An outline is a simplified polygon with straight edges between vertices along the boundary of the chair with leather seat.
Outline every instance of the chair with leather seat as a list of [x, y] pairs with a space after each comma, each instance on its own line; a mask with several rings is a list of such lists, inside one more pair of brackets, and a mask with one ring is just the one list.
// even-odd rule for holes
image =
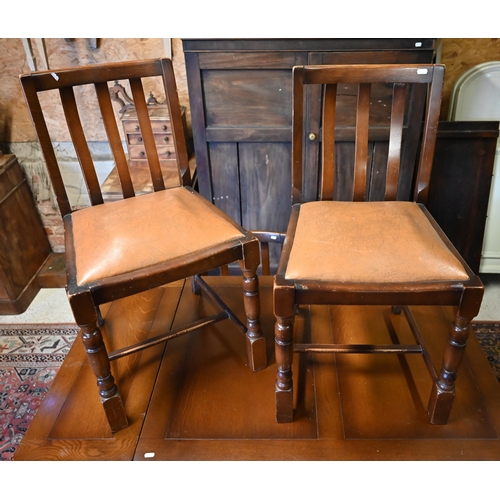
[[[255, 372], [267, 366], [265, 340], [261, 333], [259, 291], [256, 270], [260, 263], [259, 241], [191, 188], [182, 184], [182, 176], [189, 167], [186, 141], [172, 64], [169, 58], [97, 65], [39, 72], [19, 77], [42, 150], [64, 222], [66, 253], [67, 295], [84, 344], [89, 363], [96, 377], [100, 396], [111, 429], [114, 433], [128, 425], [123, 401], [112, 373], [112, 361], [209, 324], [230, 319], [245, 337], [249, 365]], [[100, 305], [192, 276], [194, 292], [205, 291], [221, 311], [189, 325], [111, 352], [107, 351], [101, 330]], [[58, 93], [89, 195], [91, 205], [78, 210], [71, 206], [48, 130], [39, 94], [55, 89]], [[149, 193], [136, 195], [110, 96], [110, 87], [117, 81], [128, 82], [138, 116], [153, 188]], [[82, 123], [92, 110], [101, 114], [118, 173], [124, 198], [106, 203], [97, 177]], [[176, 168], [166, 184], [148, 111], [146, 86], [152, 77], [165, 93], [175, 146]], [[199, 275], [232, 262], [239, 262], [243, 276], [243, 297], [246, 319], [243, 323], [216, 295]], [[86, 85], [85, 94], [78, 89]]]
[[[455, 395], [455, 381], [469, 334], [470, 322], [479, 311], [484, 287], [425, 208], [430, 179], [440, 108], [444, 71], [442, 65], [371, 65], [300, 66], [293, 70], [292, 212], [274, 285], [275, 345], [277, 368], [276, 388], [276, 417], [278, 422], [292, 422], [294, 410], [292, 362], [295, 353], [372, 353], [421, 354], [432, 378], [432, 388], [427, 410], [431, 424], [447, 424]], [[334, 305], [391, 306], [393, 312], [404, 312], [416, 341], [415, 345], [320, 344], [294, 343], [293, 330], [297, 306], [313, 304]], [[321, 147], [318, 199], [305, 200], [303, 180], [307, 164], [303, 146], [309, 139], [306, 124], [305, 95], [314, 86], [319, 87], [322, 100]], [[440, 371], [435, 368], [409, 306], [456, 306], [456, 317], [451, 325]], [[414, 175], [413, 195], [407, 200], [401, 192], [402, 153], [409, 128], [409, 117], [412, 112], [408, 107], [410, 93], [422, 87], [428, 96], [422, 100], [423, 127]], [[373, 137], [383, 137], [388, 141], [386, 166], [373, 173]], [[377, 93], [390, 96], [383, 122], [376, 120]], [[384, 187], [382, 196], [375, 201], [371, 195], [371, 182], [383, 172]], [[354, 145], [352, 158], [348, 161], [340, 145], [348, 136]], [[353, 123], [346, 119], [346, 100], [354, 104]]]

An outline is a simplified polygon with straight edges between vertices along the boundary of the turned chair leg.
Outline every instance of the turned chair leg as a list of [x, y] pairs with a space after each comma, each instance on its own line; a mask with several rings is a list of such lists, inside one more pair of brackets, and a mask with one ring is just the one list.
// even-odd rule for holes
[[111, 429], [113, 433], [127, 427], [128, 423], [122, 399], [119, 393], [118, 388], [111, 373], [110, 364], [100, 328], [99, 327], [99, 319], [90, 294], [80, 294], [69, 297], [75, 319], [80, 329], [82, 335], [82, 339], [90, 366], [96, 378], [102, 405]]
[[253, 371], [258, 371], [264, 369], [267, 365], [266, 341], [261, 329], [260, 314], [259, 280], [256, 273], [257, 267], [250, 269], [244, 269], [243, 261], [239, 263], [243, 274], [243, 291], [244, 307], [247, 319], [247, 329], [246, 338], [248, 362]]
[[477, 293], [472, 293], [473, 291], [477, 292], [477, 289], [471, 289], [470, 293], [465, 292], [455, 318], [450, 327], [448, 342], [445, 348], [442, 367], [438, 377], [434, 384], [431, 394], [428, 406], [428, 415], [432, 424], [445, 425], [448, 421], [454, 400], [455, 396], [455, 386], [458, 370], [463, 358], [467, 341], [470, 331], [470, 322], [477, 315], [482, 295], [482, 290], [479, 291], [479, 299]]
[[293, 382], [292, 373], [293, 351], [293, 332], [294, 316], [288, 317], [278, 317], [275, 326], [275, 353], [277, 368], [277, 373], [275, 389], [276, 405], [276, 421], [280, 423], [288, 423], [293, 421]]

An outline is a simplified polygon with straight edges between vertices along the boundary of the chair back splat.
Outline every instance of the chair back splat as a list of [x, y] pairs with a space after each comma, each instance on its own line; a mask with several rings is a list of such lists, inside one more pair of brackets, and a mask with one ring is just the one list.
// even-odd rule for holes
[[[325, 78], [325, 66], [294, 67], [293, 83], [295, 96], [293, 112], [292, 183], [292, 203], [302, 202], [303, 184], [302, 172], [304, 140], [308, 140], [307, 134], [301, 133], [305, 117], [302, 103], [305, 94], [303, 85], [323, 85], [323, 99], [321, 139], [321, 170], [319, 180], [318, 199], [355, 201], [404, 199], [405, 194], [397, 194], [400, 182], [403, 145], [407, 134], [415, 122], [421, 127], [421, 109], [409, 109], [410, 96], [418, 86], [420, 92], [428, 92], [429, 104], [425, 122], [421, 153], [415, 172], [405, 173], [405, 180], [416, 178], [411, 199], [424, 203], [427, 197], [438, 123], [443, 81], [444, 67], [436, 65], [410, 65], [403, 67], [396, 65], [378, 65], [375, 71], [372, 65], [340, 65], [328, 68], [328, 76]], [[387, 140], [386, 165], [374, 165], [374, 141]], [[354, 150], [350, 150], [346, 142], [354, 142]], [[384, 98], [384, 109], [376, 106]], [[356, 112], [346, 111], [351, 103]], [[346, 151], [351, 155], [348, 159]]]
[[[427, 411], [432, 424], [447, 424], [455, 394], [455, 381], [469, 332], [470, 321], [478, 314], [484, 286], [471, 270], [425, 207], [431, 174], [445, 70], [442, 65], [353, 65], [296, 66], [293, 70], [292, 209], [274, 284], [275, 350], [277, 368], [275, 392], [277, 422], [289, 422], [293, 420], [295, 402], [306, 399], [293, 396], [293, 353], [372, 354], [388, 353], [421, 354], [433, 384]], [[306, 343], [294, 343], [294, 320], [297, 313], [308, 314], [308, 306], [324, 306], [331, 307], [329, 314], [342, 316], [343, 306], [378, 306], [380, 311], [387, 306], [386, 317], [403, 312], [413, 336], [408, 343], [394, 337], [391, 331], [346, 331], [345, 325], [337, 325], [326, 338], [312, 328]], [[434, 368], [424, 333], [420, 329], [410, 308], [454, 306], [457, 314], [450, 328], [440, 371]], [[309, 96], [316, 96], [322, 100], [321, 125], [313, 124], [314, 131], [306, 130]], [[305, 166], [308, 159], [320, 166], [314, 176]], [[312, 195], [316, 178], [316, 196]], [[307, 141], [321, 141], [318, 146]]]
[[[103, 204], [103, 196], [93, 160], [82, 122], [82, 116], [93, 112], [101, 116], [89, 125], [93, 127], [102, 120], [117, 172], [123, 198], [128, 198], [136, 195], [117, 122], [117, 114], [113, 107], [108, 82], [112, 85], [115, 81], [124, 80], [130, 87], [140, 126], [141, 141], [144, 145], [151, 180], [154, 191], [165, 190], [165, 174], [163, 173], [152, 127], [143, 82], [148, 82], [149, 88], [153, 85], [158, 85], [158, 79], [162, 81], [170, 119], [177, 163], [174, 175], [168, 175], [168, 187], [182, 185], [182, 176], [188, 169], [188, 154], [177, 92], [167, 92], [167, 82], [175, 87], [175, 81], [171, 61], [166, 59], [108, 64], [105, 68], [100, 65], [72, 68], [42, 72], [21, 76], [21, 82], [39, 140], [60, 209], [63, 216], [71, 212], [76, 207], [71, 207], [51, 139], [38, 94], [50, 90], [58, 90], [69, 133], [81, 168], [91, 205]], [[79, 111], [78, 102], [82, 103], [83, 111]], [[92, 85], [93, 89], [85, 88]]]

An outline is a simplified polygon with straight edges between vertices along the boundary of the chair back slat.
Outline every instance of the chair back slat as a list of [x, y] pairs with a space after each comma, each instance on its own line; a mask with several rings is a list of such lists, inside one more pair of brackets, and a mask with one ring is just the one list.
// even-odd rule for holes
[[333, 200], [335, 185], [335, 129], [336, 107], [337, 85], [325, 85], [323, 101], [323, 116], [322, 139], [322, 160], [321, 189], [321, 200]]
[[353, 201], [364, 201], [366, 194], [366, 184], [368, 164], [368, 139], [369, 127], [370, 105], [370, 100], [371, 84], [364, 83], [359, 85], [357, 107], [356, 122], [355, 145], [354, 180], [354, 184]]
[[103, 200], [101, 191], [94, 164], [82, 126], [74, 92], [72, 87], [65, 87], [59, 89], [63, 110], [76, 153], [81, 166], [85, 182], [89, 193], [89, 197], [92, 205], [102, 204]]
[[127, 162], [116, 120], [114, 116], [111, 99], [108, 86], [106, 82], [97, 82], [95, 87], [101, 113], [115, 163], [124, 198], [134, 197], [135, 194]]
[[[168, 106], [177, 159], [178, 165], [179, 184], [182, 184], [182, 172], [187, 172], [189, 175], [189, 160], [186, 141], [183, 129], [183, 124], [175, 77], [171, 61], [167, 59], [162, 59], [162, 71], [165, 88], [166, 101]], [[167, 93], [167, 88], [170, 89]]]
[[[436, 138], [445, 66], [417, 64], [400, 65], [396, 64], [296, 66], [293, 71], [292, 199], [294, 203], [302, 203], [303, 176], [317, 165], [305, 165], [306, 160], [315, 157], [303, 149], [308, 133], [304, 98], [306, 85], [323, 85], [323, 110], [321, 127], [321, 176], [317, 194], [319, 199], [336, 199], [356, 201], [409, 199], [409, 183], [416, 179], [413, 200], [423, 202], [426, 198], [429, 184]], [[408, 106], [417, 89], [428, 92], [425, 109]], [[420, 155], [415, 155], [415, 164], [411, 163], [416, 147], [422, 115], [416, 115], [424, 110], [425, 116]], [[405, 149], [405, 144], [409, 144], [409, 154]], [[404, 158], [404, 178], [401, 173]]]
[[32, 78], [25, 78], [22, 82], [23, 92], [30, 111], [31, 118], [36, 132], [47, 167], [48, 172], [60, 211], [63, 217], [72, 211], [69, 199], [51, 140], [38, 95], [33, 82]]
[[144, 98], [144, 90], [140, 79], [130, 79], [129, 81], [140, 127], [150, 171], [154, 190], [157, 191], [165, 189], [164, 181], [154, 137], [146, 102]]
[[[165, 189], [167, 175], [170, 187], [181, 186], [184, 179], [190, 178], [188, 156], [184, 126], [171, 59], [153, 59], [153, 60], [100, 64], [71, 68], [42, 71], [20, 76], [21, 84], [62, 215], [70, 214], [76, 207], [71, 206], [64, 180], [48, 127], [49, 119], [44, 115], [45, 103], [42, 109], [39, 93], [58, 90], [71, 137], [76, 151], [92, 205], [121, 198], [120, 189], [125, 198], [150, 191], [151, 183], [144, 179], [142, 167], [132, 171], [124, 150], [119, 111], [113, 109], [109, 87], [114, 85], [116, 81], [129, 81], [145, 150], [153, 191]], [[175, 151], [174, 160], [160, 162], [150, 116], [151, 106], [147, 105], [145, 91], [152, 78], [154, 88], [161, 81], [165, 94]], [[93, 159], [86, 135], [89, 135], [89, 123], [96, 124], [101, 116], [114, 161], [111, 173], [106, 181], [107, 188], [111, 188], [110, 197], [103, 194], [95, 168], [98, 159]], [[92, 85], [96, 92], [83, 91], [81, 100], [74, 88]], [[57, 110], [50, 109], [51, 121]], [[64, 142], [64, 131], [58, 130], [61, 137]]]
[[397, 192], [401, 159], [401, 154], [403, 134], [406, 97], [406, 84], [395, 83], [393, 89], [393, 96], [391, 114], [391, 124], [389, 140], [387, 168], [386, 187], [384, 200], [393, 201], [397, 199]]
[[424, 132], [419, 163], [417, 173], [417, 179], [415, 185], [414, 197], [415, 201], [425, 204], [427, 200], [433, 160], [436, 142], [437, 132], [443, 88], [444, 72], [444, 66], [436, 66], [432, 76], [432, 82], [428, 97], [427, 112], [424, 125]]

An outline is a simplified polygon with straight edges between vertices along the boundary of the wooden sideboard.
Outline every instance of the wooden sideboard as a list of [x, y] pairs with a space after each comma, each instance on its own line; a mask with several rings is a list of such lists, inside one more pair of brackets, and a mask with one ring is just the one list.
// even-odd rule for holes
[[38, 292], [40, 288], [37, 278], [37, 274], [51, 253], [51, 248], [37, 211], [30, 191], [15, 155], [0, 153], [0, 314], [4, 315], [17, 314], [24, 312]]
[[[197, 169], [200, 193], [248, 229], [285, 231], [291, 209], [290, 176], [291, 154], [292, 66], [307, 64], [392, 63], [429, 63], [433, 61], [436, 45], [436, 39], [183, 39]], [[306, 199], [314, 199], [317, 191], [317, 166], [319, 159], [319, 130], [321, 103], [321, 90], [316, 88], [307, 97], [307, 113], [311, 135], [304, 152], [307, 168], [304, 175]], [[401, 177], [405, 192], [410, 195], [412, 178], [410, 174], [416, 153], [424, 95], [415, 93], [411, 94], [413, 115], [407, 120], [410, 131], [405, 142], [403, 173]], [[384, 158], [384, 148], [378, 148], [374, 154], [374, 166]], [[383, 110], [384, 102], [374, 104]], [[374, 178], [373, 196], [377, 196]]]

